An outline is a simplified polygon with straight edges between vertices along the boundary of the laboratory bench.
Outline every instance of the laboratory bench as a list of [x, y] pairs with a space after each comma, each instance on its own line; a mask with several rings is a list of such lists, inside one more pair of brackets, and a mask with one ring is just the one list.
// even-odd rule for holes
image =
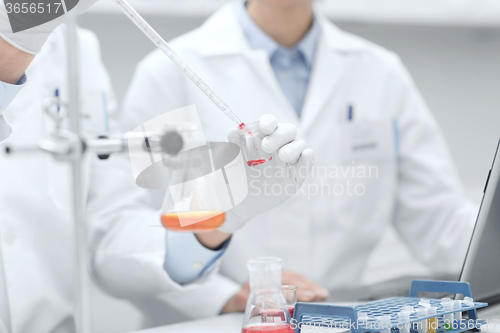
[[[197, 320], [144, 330], [133, 332], [131, 333], [240, 333], [244, 314], [238, 313], [236, 314], [228, 314], [205, 319]], [[487, 319], [492, 320], [499, 319], [496, 323], [492, 322], [487, 327], [483, 327], [481, 331], [483, 333], [500, 333], [500, 305], [489, 307], [478, 312], [480, 319]], [[318, 332], [326, 333], [346, 331], [341, 329], [312, 328], [302, 330], [303, 333]]]

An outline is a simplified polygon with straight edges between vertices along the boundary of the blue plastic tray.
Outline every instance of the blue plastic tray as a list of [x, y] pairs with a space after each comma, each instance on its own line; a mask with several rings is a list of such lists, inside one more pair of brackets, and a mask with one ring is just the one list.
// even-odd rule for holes
[[[398, 313], [401, 312], [404, 306], [413, 306], [415, 309], [423, 307], [418, 304], [420, 302], [421, 298], [406, 297], [397, 297], [375, 301], [360, 305], [354, 308], [359, 312], [364, 312], [368, 314], [369, 318], [366, 325], [360, 324], [359, 328], [372, 331], [381, 331], [379, 330], [373, 330], [374, 323], [378, 323], [376, 318], [385, 315], [391, 315], [391, 327], [395, 328], [406, 323], [418, 322], [425, 319], [437, 317], [439, 318], [446, 314], [458, 312], [456, 311], [445, 311], [442, 306], [440, 299], [430, 299], [431, 306], [437, 308], [437, 313], [434, 315], [419, 316], [415, 313], [411, 314], [409, 321], [403, 321], [399, 320]], [[462, 303], [462, 311], [468, 311], [487, 306], [489, 304], [485, 303], [475, 302], [474, 305], [468, 306]]]
[[[300, 333], [301, 328], [298, 324], [317, 327], [349, 328], [352, 333], [371, 332], [381, 332], [377, 318], [388, 314], [391, 318], [391, 333], [398, 333], [398, 328], [407, 323], [415, 323], [430, 318], [438, 317], [437, 333], [458, 333], [466, 331], [480, 331], [480, 326], [486, 322], [478, 320], [476, 309], [486, 307], [487, 303], [476, 302], [472, 305], [466, 305], [462, 303], [462, 312], [467, 312], [469, 319], [462, 320], [462, 325], [467, 324], [465, 328], [460, 328], [453, 330], [445, 330], [442, 315], [450, 313], [454, 313], [458, 311], [444, 311], [440, 299], [430, 299], [431, 306], [437, 308], [437, 314], [420, 316], [415, 313], [411, 314], [409, 321], [400, 321], [398, 314], [404, 306], [413, 306], [415, 310], [422, 307], [418, 304], [421, 299], [417, 297], [419, 292], [433, 292], [438, 293], [461, 294], [468, 297], [473, 297], [468, 283], [461, 282], [429, 281], [416, 280], [411, 283], [410, 297], [398, 297], [375, 301], [353, 307], [345, 307], [321, 304], [299, 303], [295, 306], [293, 324], [296, 328], [296, 332]], [[364, 312], [368, 314], [368, 321], [358, 321], [358, 312]], [[416, 327], [409, 332], [416, 333]], [[389, 326], [389, 322], [383, 325]]]

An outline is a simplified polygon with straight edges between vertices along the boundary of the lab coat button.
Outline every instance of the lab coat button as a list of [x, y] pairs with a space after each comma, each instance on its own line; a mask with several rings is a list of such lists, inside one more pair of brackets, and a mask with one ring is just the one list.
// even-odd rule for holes
[[199, 262], [194, 262], [192, 266], [194, 266], [192, 267], [196, 269], [200, 269], [204, 266]]

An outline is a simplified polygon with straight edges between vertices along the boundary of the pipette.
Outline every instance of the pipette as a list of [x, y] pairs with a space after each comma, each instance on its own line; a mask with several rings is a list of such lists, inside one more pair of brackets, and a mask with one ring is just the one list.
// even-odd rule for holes
[[209, 87], [169, 45], [128, 3], [126, 0], [113, 0], [127, 17], [155, 44], [157, 48], [167, 55], [167, 57], [175, 63], [183, 72], [224, 114], [233, 121], [243, 130], [249, 132], [244, 123], [229, 106], [218, 94]]

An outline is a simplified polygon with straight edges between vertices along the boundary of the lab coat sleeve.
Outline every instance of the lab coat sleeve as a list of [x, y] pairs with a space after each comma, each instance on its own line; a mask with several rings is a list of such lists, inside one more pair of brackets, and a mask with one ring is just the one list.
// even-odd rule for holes
[[401, 91], [395, 91], [393, 96], [399, 96], [400, 104], [397, 122], [399, 142], [398, 175], [398, 186], [396, 196], [396, 208], [394, 218], [394, 225], [401, 236], [416, 257], [439, 274], [458, 274], [465, 257], [478, 209], [466, 196], [447, 145], [438, 125], [404, 66], [398, 60], [396, 74], [401, 83]]
[[174, 281], [164, 269], [165, 258], [166, 232], [159, 222], [160, 218], [159, 209], [154, 207], [156, 192], [139, 188], [135, 185], [127, 156], [111, 156], [109, 161], [96, 161], [93, 170], [89, 193], [88, 220], [92, 225], [91, 247], [92, 255], [92, 268], [97, 283], [105, 290], [116, 297], [128, 299], [141, 309], [150, 318], [159, 315], [149, 324], [156, 325], [167, 323], [161, 321], [172, 308], [183, 314], [185, 319], [192, 319], [212, 316], [220, 313], [227, 300], [239, 290], [226, 278], [216, 275], [220, 262], [212, 264], [206, 273], [192, 283], [182, 286]]
[[[139, 64], [124, 101], [119, 120], [125, 130], [131, 130], [148, 120], [162, 114], [191, 104], [185, 93], [185, 84], [191, 84], [175, 66], [166, 61], [163, 54], [154, 52]], [[161, 290], [164, 292], [156, 292], [155, 307], [159, 317], [173, 309], [180, 312], [188, 319], [193, 319], [218, 315], [229, 299], [241, 289], [240, 285], [218, 273], [220, 260], [209, 268], [207, 273], [194, 283], [181, 287], [168, 277], [164, 270], [156, 271], [151, 276], [151, 280], [155, 276], [156, 286], [152, 286], [149, 291], [150, 295], [155, 291]], [[120, 190], [120, 195], [128, 197], [119, 201], [132, 203], [126, 207], [135, 211], [136, 218], [132, 219], [131, 214], [120, 212], [113, 220], [123, 219], [121, 228], [126, 228], [126, 224], [136, 224], [137, 228], [142, 228], [140, 233], [148, 233], [156, 243], [156, 250], [164, 254], [165, 230], [159, 227], [159, 207], [163, 197], [163, 191], [143, 190], [134, 185], [129, 184]], [[155, 260], [156, 268], [161, 269], [165, 258], [158, 254]], [[149, 212], [149, 216], [139, 217], [138, 211]], [[132, 174], [130, 170], [126, 180], [131, 181]], [[138, 237], [139, 233], [135, 233], [133, 237]], [[154, 324], [162, 323], [158, 320]], [[177, 84], [168, 84], [173, 82]]]
[[97, 280], [104, 289], [114, 295], [121, 298], [153, 297], [157, 294], [166, 293], [172, 290], [181, 289], [179, 285], [172, 281], [163, 268], [165, 257], [165, 233], [159, 223], [159, 211], [151, 207], [149, 192], [137, 187], [134, 183], [132, 173], [126, 156], [115, 155], [106, 161], [94, 161], [89, 189], [88, 206], [88, 220], [91, 225], [91, 245], [93, 270]]
[[[163, 268], [165, 252], [165, 233], [159, 226], [158, 210], [151, 207], [148, 192], [139, 188], [135, 184], [127, 154], [114, 154], [107, 160], [100, 160], [94, 155], [88, 154], [90, 169], [88, 184], [86, 213], [87, 214], [89, 247], [92, 271], [97, 284], [112, 295], [126, 299], [154, 297], [158, 293], [164, 293], [181, 287], [172, 281]], [[93, 71], [98, 74], [93, 76], [105, 90], [108, 114], [110, 134], [120, 133], [121, 129], [117, 121], [118, 110], [109, 76], [100, 58], [100, 52], [97, 39], [82, 35], [86, 39], [85, 48], [95, 50], [89, 55], [95, 57], [90, 63], [94, 66]], [[95, 119], [100, 115], [94, 115]]]
[[10, 84], [0, 81], [0, 144], [9, 137], [12, 132], [11, 127], [6, 120], [3, 114], [3, 112], [8, 106], [20, 91], [24, 85], [26, 81], [26, 75], [24, 74], [16, 84]]

